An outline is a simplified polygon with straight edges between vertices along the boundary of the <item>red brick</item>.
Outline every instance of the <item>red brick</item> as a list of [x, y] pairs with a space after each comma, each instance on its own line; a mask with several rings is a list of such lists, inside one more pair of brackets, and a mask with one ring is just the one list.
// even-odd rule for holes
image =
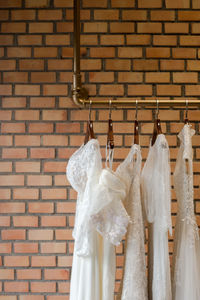
[[174, 21], [175, 19], [175, 13], [172, 9], [171, 11], [167, 10], [152, 10], [151, 13], [151, 20], [154, 21]]
[[112, 22], [110, 25], [110, 32], [113, 33], [131, 33], [135, 32], [135, 25], [134, 23], [126, 22], [121, 23], [117, 22]]
[[22, 22], [14, 22], [10, 23], [6, 22], [7, 23], [1, 23], [1, 32], [4, 33], [25, 33], [26, 31], [26, 23]]
[[199, 21], [200, 15], [200, 11], [197, 11], [191, 10], [189, 11], [179, 11], [178, 14], [178, 20], [183, 21]]
[[[38, 256], [33, 256], [31, 259], [31, 266], [36, 267], [55, 267], [56, 265], [56, 257], [54, 256], [44, 256], [36, 257]], [[50, 271], [53, 272], [52, 268]]]
[[43, 166], [43, 171], [46, 172], [52, 172], [54, 173], [61, 172], [65, 173], [66, 169], [66, 166], [62, 163], [64, 162], [58, 162], [55, 161], [51, 162], [45, 162]]
[[[76, 205], [74, 202], [59, 202], [61, 203], [57, 203], [57, 213], [75, 213]], [[59, 234], [58, 237], [56, 234], [56, 238], [59, 239], [60, 239], [60, 238]], [[62, 230], [59, 231], [58, 229], [58, 231], [61, 233]], [[71, 238], [71, 232], [70, 234], [70, 240]]]
[[69, 35], [63, 34], [64, 35], [58, 34], [54, 35], [46, 35], [46, 45], [59, 45], [57, 46], [65, 45], [69, 45], [70, 43]]
[[[66, 296], [49, 296], [48, 295], [47, 300], [69, 300], [65, 298], [67, 297]], [[0, 300], [1, 300], [1, 299], [0, 298]], [[10, 300], [10, 299], [9, 298], [9, 300]]]
[[187, 63], [187, 70], [198, 71], [200, 70], [200, 62], [196, 60], [188, 60]]
[[100, 37], [101, 41], [101, 43], [100, 41], [101, 45], [123, 45], [124, 43], [124, 37], [123, 35], [119, 35], [115, 34], [116, 35], [111, 35], [107, 34], [109, 35], [103, 35]]
[[62, 108], [76, 108], [76, 106], [74, 102], [72, 101], [71, 97], [59, 97], [59, 107]]
[[32, 22], [34, 23], [29, 23], [29, 32], [32, 33], [52, 33], [53, 31], [53, 23], [51, 22]]
[[71, 22], [57, 22], [56, 26], [57, 32], [67, 33], [72, 32], [73, 32], [73, 23]]
[[0, 226], [2, 227], [6, 227], [10, 226], [10, 217], [8, 216], [1, 216], [0, 221]]
[[47, 7], [49, 4], [49, 0], [39, 0], [41, 1], [35, 0], [25, 0], [25, 7], [29, 8], [34, 7], [34, 8], [37, 7], [37, 8], [42, 7], [40, 8]]
[[0, 84], [0, 95], [4, 96], [8, 95], [12, 95], [12, 86], [9, 84]]
[[41, 282], [31, 282], [31, 292], [36, 293], [49, 293], [56, 292], [56, 283], [54, 282], [45, 282], [39, 281]]
[[134, 10], [130, 9], [128, 10], [123, 10], [122, 13], [122, 19], [125, 20], [139, 21], [143, 21], [147, 19], [147, 11], [143, 10]]
[[118, 50], [118, 56], [122, 58], [139, 58], [143, 56], [142, 52], [142, 48], [138, 48], [134, 47], [135, 48], [129, 47], [119, 47]]
[[2, 189], [4, 188], [0, 189], [0, 196], [2, 200], [6, 200], [10, 199], [11, 194], [10, 193], [10, 189]]
[[133, 64], [133, 69], [137, 71], [149, 71], [158, 70], [158, 60], [154, 60], [148, 59], [149, 60], [139, 59], [134, 59]]
[[0, 162], [0, 171], [1, 173], [8, 172], [12, 172], [12, 162]]
[[[66, 189], [55, 188], [53, 189], [43, 189], [42, 192], [42, 199], [45, 200], [64, 199], [63, 200], [67, 199]], [[64, 166], [65, 168], [66, 170], [66, 166]]]
[[28, 209], [30, 213], [53, 213], [54, 211], [54, 207], [53, 203], [42, 203], [32, 202], [30, 203], [29, 204]]
[[28, 20], [34, 20], [35, 18], [36, 13], [35, 10], [33, 10], [29, 9], [29, 10], [24, 9], [22, 10], [12, 10], [11, 13], [11, 19], [14, 20], [18, 21], [19, 20], [23, 20], [21, 21]]
[[177, 72], [173, 73], [173, 82], [176, 83], [197, 83], [198, 81], [198, 73], [190, 72]]
[[67, 267], [72, 266], [72, 257], [70, 256], [62, 256], [58, 257], [58, 266], [61, 267]]
[[0, 120], [7, 120], [5, 121], [10, 120], [11, 120], [11, 111], [1, 110], [0, 113]]
[[[58, 52], [56, 47], [35, 47], [34, 50], [34, 57], [41, 57], [45, 58], [50, 57], [57, 57], [57, 54]], [[32, 74], [34, 74], [33, 72]]]
[[56, 187], [57, 186], [66, 186], [68, 184], [67, 180], [66, 175], [55, 175], [54, 178]]
[[55, 149], [47, 148], [32, 148], [30, 152], [31, 158], [55, 158]]
[[109, 85], [111, 84], [107, 85], [103, 85], [103, 83], [100, 87], [100, 89], [99, 94], [102, 95], [106, 95], [115, 96], [120, 95], [120, 96], [124, 95], [124, 89], [123, 85], [118, 85], [120, 84], [116, 85], [117, 84]]
[[56, 82], [56, 74], [53, 72], [35, 72], [31, 73], [31, 81], [34, 83], [52, 82]]
[[48, 242], [44, 243], [41, 243], [41, 253], [66, 253], [66, 243], [62, 242]]
[[162, 96], [170, 96], [172, 95], [177, 96], [181, 96], [181, 86], [179, 85], [157, 85], [157, 95]]
[[52, 185], [52, 177], [48, 175], [29, 175], [27, 181], [29, 186], [48, 186]]
[[[20, 270], [16, 270], [17, 274], [17, 279], [24, 279], [28, 280], [35, 279], [41, 279], [41, 270], [39, 269], [18, 269]], [[29, 295], [31, 296], [26, 295], [24, 296], [20, 296], [20, 300], [43, 300], [42, 296], [37, 295], [36, 297], [39, 297], [36, 299], [32, 298], [36, 296], [32, 295]]]
[[142, 23], [138, 23], [137, 26], [138, 33], [161, 33], [162, 31], [162, 25], [161, 23], [145, 22], [147, 23], [140, 22]]
[[100, 8], [98, 7], [103, 8], [107, 7], [107, 0], [96, 0], [95, 2], [92, 0], [83, 0], [83, 5], [84, 9], [86, 7], [93, 7], [91, 8], [95, 7]]
[[128, 85], [128, 95], [140, 96], [141, 95], [152, 95], [152, 86], [150, 85], [145, 84], [147, 85], [140, 84], [142, 85]]
[[84, 25], [84, 32], [88, 33], [95, 32], [93, 33], [100, 32], [104, 32], [104, 33], [108, 31], [108, 24], [105, 22], [88, 22], [90, 23], [85, 22]]
[[[26, 200], [38, 199], [39, 195], [39, 193], [38, 189], [22, 188], [16, 188], [18, 189], [13, 189], [13, 199]], [[20, 161], [19, 165], [19, 167], [21, 163]]]
[[126, 59], [127, 60], [123, 59], [107, 59], [106, 62], [106, 70], [130, 70], [131, 66], [130, 60]]
[[39, 122], [41, 123], [30, 123], [29, 126], [29, 132], [32, 133], [52, 133], [53, 131], [53, 123], [43, 123]]
[[[24, 97], [17, 97], [19, 98], [15, 97], [13, 98], [11, 97], [4, 97], [6, 98], [2, 98], [2, 107], [5, 108], [18, 108], [25, 107], [26, 105], [26, 98]], [[15, 125], [16, 127], [16, 122]]]
[[138, 35], [140, 34], [134, 35], [134, 34], [132, 35], [128, 35], [127, 38], [127, 44], [130, 45], [149, 45], [150, 43], [150, 35]]
[[0, 20], [3, 21], [8, 20], [9, 16], [9, 11], [7, 10], [1, 10], [0, 13]]
[[37, 253], [38, 251], [38, 244], [36, 243], [29, 243], [25, 242], [27, 243], [14, 243], [14, 252], [17, 253]]
[[3, 149], [2, 150], [2, 158], [9, 159], [16, 158], [14, 159], [25, 158], [27, 157], [27, 149], [23, 148], [18, 149], [16, 148], [5, 148]]
[[57, 227], [61, 227], [66, 226], [66, 217], [64, 216], [42, 216], [41, 219], [41, 226]]
[[73, 7], [73, 1], [71, 0], [65, 1], [67, 0], [54, 0], [54, 6], [57, 7]]
[[98, 59], [93, 59], [87, 60], [89, 59], [83, 59], [81, 62], [81, 69], [86, 70], [95, 70], [99, 69], [100, 71], [101, 67], [101, 61]]
[[12, 247], [11, 243], [1, 243], [0, 249], [0, 253], [3, 253], [1, 254], [6, 253], [11, 253], [11, 245]]
[[70, 59], [50, 59], [52, 60], [48, 60], [48, 70], [64, 70], [62, 71], [71, 70], [72, 68], [72, 60]]
[[29, 71], [38, 70], [44, 70], [44, 62], [43, 60], [31, 59], [21, 59], [23, 60], [19, 60], [19, 66], [20, 70], [31, 70]]
[[175, 48], [177, 49], [172, 49], [172, 56], [175, 58], [196, 58], [197, 54], [196, 53], [196, 49], [184, 48]]
[[4, 35], [0, 36], [0, 42], [1, 46], [6, 45], [12, 45], [13, 43], [13, 35]]
[[53, 97], [31, 97], [30, 102], [30, 107], [33, 108], [51, 108], [55, 107], [55, 98]]
[[8, 47], [7, 50], [7, 56], [10, 57], [31, 57], [31, 48], [29, 47]]
[[15, 83], [17, 82], [24, 83], [28, 82], [28, 73], [24, 72], [4, 72], [3, 75], [3, 80], [6, 84], [6, 82], [12, 83], [10, 82]]
[[40, 136], [36, 136], [32, 135], [30, 136], [22, 135], [19, 135], [15, 136], [15, 145], [18, 146], [40, 146]]
[[[3, 146], [11, 146], [13, 144], [13, 140], [12, 136], [7, 135], [3, 135], [1, 136], [0, 137], [0, 145]], [[2, 151], [5, 153], [5, 152], [4, 148]], [[2, 153], [2, 157], [3, 159], [3, 155]]]
[[[15, 111], [15, 120], [38, 120], [39, 118], [39, 111], [37, 110], [17, 110], [19, 111]], [[31, 89], [31, 84], [30, 87]]]
[[165, 83], [170, 82], [170, 73], [168, 72], [149, 72], [145, 74], [145, 81], [149, 83], [154, 83], [161, 82]]
[[12, 282], [13, 281], [9, 282], [5, 282], [4, 285], [4, 291], [7, 292], [11, 293], [16, 292], [14, 293], [18, 293], [22, 292], [20, 293], [28, 292], [28, 282], [24, 281], [20, 282], [14, 282], [16, 281]]
[[19, 35], [18, 38], [18, 44], [21, 45], [41, 45], [42, 43], [42, 36], [40, 35]]
[[142, 82], [143, 80], [143, 73], [141, 72], [118, 72], [118, 82], [122, 82], [126, 83], [128, 82], [133, 83]]
[[182, 9], [183, 8], [190, 8], [190, 1], [188, 0], [175, 0], [177, 1], [170, 0], [166, 0], [166, 7], [167, 9], [172, 8]]
[[[24, 203], [8, 203], [10, 202], [5, 203], [1, 202], [3, 203], [0, 203], [1, 213], [23, 213], [25, 211], [25, 207]], [[16, 175], [11, 175], [14, 176]]]
[[162, 0], [152, 0], [150, 4], [148, 0], [139, 0], [138, 3], [138, 7], [141, 8], [151, 8], [149, 7], [154, 8], [161, 8], [162, 6]]
[[189, 31], [189, 24], [187, 23], [165, 23], [165, 32], [168, 33], [188, 33]]
[[36, 172], [40, 172], [40, 162], [16, 162], [15, 165], [16, 172], [26, 172], [24, 173], [29, 172], [33, 173]]
[[16, 216], [18, 217], [13, 217], [13, 223], [15, 227], [38, 227], [38, 217], [32, 216]]
[[[10, 296], [0, 296], [0, 300], [17, 300], [17, 296], [13, 296], [9, 295]], [[4, 0], [4, 1], [5, 1], [6, 0]]]
[[0, 279], [3, 280], [7, 279], [9, 280], [13, 280], [14, 278], [14, 270], [10, 269], [1, 269], [0, 275]]
[[5, 229], [7, 230], [2, 230], [2, 240], [25, 240], [26, 237], [25, 236], [26, 233], [25, 230], [17, 229], [19, 230], [11, 230]]
[[10, 8], [17, 7], [21, 7], [21, 2], [23, 1], [19, 0], [8, 0], [10, 1], [5, 0], [1, 0], [0, 4], [0, 8]]
[[199, 96], [200, 94], [200, 87], [197, 85], [187, 85], [185, 88], [186, 97], [187, 96]]
[[65, 293], [69, 293], [70, 289], [70, 284], [68, 281], [66, 285], [64, 282], [58, 282], [58, 289], [59, 293], [63, 293], [61, 294]]
[[59, 269], [55, 270], [45, 270], [44, 273], [44, 278], [47, 280], [69, 280], [69, 271], [65, 269]]
[[9, 70], [15, 70], [16, 62], [13, 60], [1, 60], [0, 63], [0, 70], [6, 70], [4, 71]]
[[95, 47], [96, 48], [91, 47], [90, 50], [90, 57], [97, 57], [101, 58], [108, 57], [115, 57], [115, 48], [113, 47], [97, 47], [99, 48]]
[[17, 84], [19, 85], [15, 85], [15, 91], [16, 95], [35, 95], [35, 96], [40, 94], [40, 86], [38, 85], [21, 85]]
[[41, 20], [61, 20], [62, 18], [62, 11], [61, 9], [57, 9], [49, 10], [45, 9], [47, 10], [39, 10], [38, 13], [38, 19]]
[[67, 146], [68, 144], [68, 137], [63, 135], [53, 135], [55, 136], [50, 135], [46, 135], [44, 136], [43, 137], [43, 145], [46, 146]]
[[90, 72], [89, 75], [89, 81], [92, 82], [114, 82], [114, 72]]
[[178, 70], [184, 70], [184, 60], [161, 60], [160, 65], [161, 70], [167, 70], [165, 71], [174, 70], [180, 71]]
[[180, 39], [180, 45], [183, 46], [199, 46], [200, 40], [200, 36], [181, 36]]
[[36, 230], [29, 230], [29, 240], [52, 240], [53, 238], [53, 230], [50, 230], [38, 229]]
[[43, 120], [52, 120], [50, 121], [57, 120], [63, 121], [67, 120], [67, 112], [64, 110], [44, 110], [43, 113]]
[[56, 126], [56, 132], [61, 133], [76, 133], [80, 132], [80, 124], [78, 123], [69, 123], [65, 124], [61, 123], [57, 123]]
[[170, 48], [159, 47], [153, 48], [146, 48], [146, 57], [149, 58], [169, 58], [170, 56]]
[[27, 256], [5, 256], [4, 259], [4, 266], [11, 267], [28, 267], [29, 265], [29, 257]]
[[85, 46], [86, 45], [96, 45], [98, 44], [97, 35], [93, 35], [92, 34], [88, 35], [81, 35], [80, 40], [80, 44]]
[[24, 185], [24, 176], [22, 175], [1, 175], [0, 178], [0, 186], [15, 186], [15, 185], [17, 186]]

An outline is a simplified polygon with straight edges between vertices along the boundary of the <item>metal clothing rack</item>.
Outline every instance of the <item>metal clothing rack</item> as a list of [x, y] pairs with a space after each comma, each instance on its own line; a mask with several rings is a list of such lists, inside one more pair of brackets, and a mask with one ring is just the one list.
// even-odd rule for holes
[[[88, 91], [82, 86], [80, 70], [80, 0], [74, 0], [74, 32], [73, 36], [74, 44], [73, 48], [74, 48], [73, 74], [72, 98], [75, 104], [80, 107], [83, 107], [87, 105], [91, 102], [91, 99], [89, 99]], [[152, 99], [143, 100], [139, 100], [128, 98], [122, 98], [114, 100], [113, 98], [112, 103], [114, 107], [133, 106], [139, 105], [150, 106], [155, 106], [157, 103], [157, 101]], [[173, 100], [167, 99], [159, 100], [159, 106], [186, 106], [186, 99], [177, 99]], [[107, 100], [103, 99], [92, 99], [92, 105], [103, 106], [109, 106], [110, 99]], [[188, 106], [200, 106], [200, 99], [192, 99], [188, 101]]]

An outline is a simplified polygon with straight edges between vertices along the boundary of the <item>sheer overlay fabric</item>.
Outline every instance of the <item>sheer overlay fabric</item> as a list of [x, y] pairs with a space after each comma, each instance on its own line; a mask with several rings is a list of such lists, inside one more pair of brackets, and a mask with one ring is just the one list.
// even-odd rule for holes
[[132, 147], [126, 159], [121, 163], [117, 169], [116, 173], [126, 185], [127, 194], [124, 202], [126, 210], [132, 220], [128, 227], [125, 244], [125, 259], [124, 264], [123, 277], [121, 283], [120, 291], [117, 297], [117, 300], [147, 300], [147, 288], [146, 269], [145, 258], [144, 235], [144, 228], [142, 211], [140, 193], [140, 185], [141, 163], [141, 155], [140, 146], [135, 144]]
[[195, 132], [188, 124], [185, 124], [178, 136], [180, 140], [180, 148], [178, 154], [174, 175], [174, 185], [178, 203], [178, 211], [175, 232], [173, 263], [173, 300], [200, 300], [200, 243], [198, 229], [194, 213], [193, 192], [193, 164], [192, 141], [192, 137]]
[[73, 234], [75, 241], [72, 270], [70, 288], [70, 300], [112, 300], [114, 296], [115, 266], [115, 250], [113, 245], [119, 244], [125, 232], [129, 222], [129, 218], [122, 204], [126, 193], [125, 186], [115, 174], [108, 170], [102, 170], [102, 164], [99, 144], [97, 140], [92, 139], [85, 145], [83, 145], [73, 154], [68, 163], [67, 170], [67, 177], [73, 188], [78, 192], [74, 231]]
[[169, 152], [168, 144], [164, 135], [163, 134], [159, 134], [153, 146], [150, 146], [148, 156], [142, 171], [141, 180], [142, 199], [144, 206], [145, 214], [148, 222], [152, 224], [153, 264], [152, 298], [154, 300], [172, 300], [171, 289], [170, 266], [168, 247], [168, 231], [172, 234], [171, 215], [171, 192], [170, 175]]

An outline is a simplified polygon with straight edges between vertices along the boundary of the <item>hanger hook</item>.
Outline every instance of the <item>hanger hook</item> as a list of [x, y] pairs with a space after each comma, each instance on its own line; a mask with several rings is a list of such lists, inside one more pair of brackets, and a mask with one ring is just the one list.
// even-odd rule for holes
[[157, 105], [156, 112], [156, 116], [158, 120], [159, 110], [159, 100], [157, 98], [156, 103], [156, 107]]
[[137, 120], [138, 116], [138, 100], [136, 98], [136, 107], [135, 116], [135, 120]]
[[89, 105], [89, 121], [91, 121], [91, 112], [92, 100], [90, 100]]
[[112, 100], [109, 100], [109, 119], [111, 119], [112, 109]]
[[185, 119], [188, 119], [188, 99], [186, 99], [186, 107], [185, 111], [186, 111], [185, 115]]

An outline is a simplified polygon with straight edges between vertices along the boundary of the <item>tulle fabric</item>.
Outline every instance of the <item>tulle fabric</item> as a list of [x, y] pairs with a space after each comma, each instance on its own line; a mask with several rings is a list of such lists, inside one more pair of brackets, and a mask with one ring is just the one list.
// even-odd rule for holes
[[127, 195], [125, 201], [124, 200], [125, 207], [131, 219], [131, 221], [128, 227], [126, 238], [124, 252], [125, 250], [125, 255], [123, 273], [123, 277], [121, 283], [120, 290], [117, 297], [117, 300], [147, 300], [147, 288], [146, 267], [145, 258], [144, 235], [144, 228], [142, 211], [140, 193], [141, 156], [140, 145], [133, 145], [126, 159], [121, 163], [117, 169], [116, 173], [126, 185]]
[[169, 152], [168, 144], [164, 135], [163, 134], [159, 134], [153, 146], [150, 146], [148, 156], [142, 171], [141, 180], [142, 199], [144, 207], [145, 214], [148, 222], [152, 224], [153, 252], [153, 273], [152, 292], [153, 300], [172, 300], [171, 289], [170, 266], [168, 248], [168, 231], [172, 233], [171, 214], [171, 192], [170, 175]]
[[198, 229], [194, 213], [193, 192], [193, 165], [192, 161], [193, 157], [192, 152], [192, 137], [195, 132], [189, 124], [185, 124], [179, 135], [181, 143], [177, 159], [174, 175], [174, 184], [178, 202], [178, 212], [175, 230], [174, 252], [173, 259], [173, 300], [200, 300], [200, 243]]

